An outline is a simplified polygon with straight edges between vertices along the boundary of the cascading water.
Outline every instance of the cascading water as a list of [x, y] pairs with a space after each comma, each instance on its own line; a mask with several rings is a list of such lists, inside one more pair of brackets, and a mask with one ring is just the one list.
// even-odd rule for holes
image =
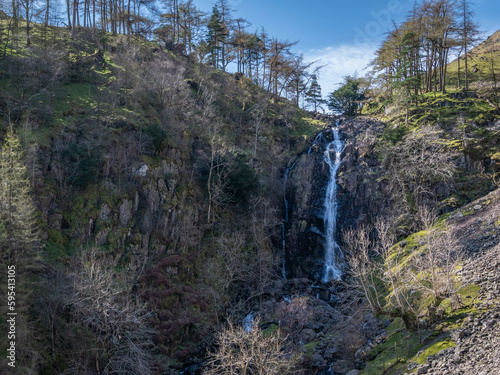
[[312, 144], [308, 150], [308, 154], [310, 154], [314, 146], [321, 140], [325, 141], [324, 140], [323, 134], [322, 132], [317, 135]]
[[289, 205], [288, 201], [286, 197], [286, 186], [290, 170], [293, 169], [296, 163], [293, 163], [292, 166], [287, 169], [284, 175], [283, 192], [285, 211], [285, 220], [282, 224], [282, 275], [285, 280], [286, 278], [286, 263], [285, 259], [286, 249], [286, 226], [289, 220]]
[[[338, 127], [333, 127], [318, 134], [306, 154], [316, 153], [315, 160], [323, 151], [322, 163], [329, 166], [328, 170], [329, 174], [325, 196], [314, 204], [314, 210], [307, 213], [299, 210], [305, 217], [314, 211], [314, 221], [318, 219], [322, 220], [324, 228], [322, 233], [315, 224], [309, 225], [304, 232], [297, 235], [297, 228], [293, 227], [297, 248], [293, 247], [292, 251], [299, 253], [311, 244], [310, 250], [314, 252], [309, 258], [303, 254], [297, 254], [301, 264], [294, 263], [290, 272], [295, 276], [299, 269], [299, 275], [307, 275], [319, 278], [326, 283], [333, 279], [340, 279], [342, 272], [343, 255], [341, 249], [336, 240], [338, 203], [336, 195], [337, 191], [337, 183], [336, 176], [341, 160], [341, 153], [344, 145], [340, 137]], [[290, 216], [289, 207], [286, 191], [290, 171], [295, 167], [295, 163], [284, 172], [283, 199], [285, 211], [284, 219], [281, 224], [282, 232], [282, 252], [283, 256], [282, 267], [282, 276], [286, 280], [287, 272], [285, 256], [289, 250], [286, 242]], [[320, 242], [323, 242], [324, 256], [324, 269], [314, 267], [313, 263], [317, 262], [321, 250], [316, 250]], [[303, 165], [310, 165], [307, 156], [297, 158], [299, 167], [303, 169]], [[320, 235], [322, 240], [316, 236]]]
[[324, 216], [325, 238], [325, 268], [323, 277], [323, 281], [327, 282], [333, 279], [340, 279], [342, 272], [340, 266], [340, 262], [343, 258], [343, 254], [336, 240], [337, 224], [337, 216], [338, 204], [336, 195], [337, 191], [337, 182], [336, 175], [341, 162], [341, 154], [343, 147], [343, 143], [341, 139], [337, 128], [332, 128], [334, 140], [326, 146], [324, 153], [324, 162], [329, 166], [330, 172], [330, 179], [327, 188], [324, 203]]

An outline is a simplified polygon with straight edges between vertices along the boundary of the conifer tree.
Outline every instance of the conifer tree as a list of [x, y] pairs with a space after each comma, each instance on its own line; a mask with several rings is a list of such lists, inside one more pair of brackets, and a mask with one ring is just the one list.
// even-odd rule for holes
[[314, 108], [314, 112], [317, 112], [319, 108], [320, 110], [325, 102], [322, 98], [321, 87], [318, 82], [316, 73], [311, 76], [311, 83], [309, 87], [309, 89], [305, 94], [306, 98], [306, 102]]
[[[468, 53], [471, 46], [477, 39], [479, 33], [478, 26], [474, 20], [474, 13], [468, 0], [461, 0], [458, 9], [460, 20], [458, 23], [458, 34], [460, 43], [464, 53], [464, 59], [465, 65], [464, 69], [465, 81], [465, 90], [467, 91], [469, 87], [468, 66]], [[458, 72], [458, 84], [460, 88], [460, 65], [459, 64]], [[460, 64], [460, 55], [457, 62]]]
[[350, 76], [344, 77], [344, 82], [341, 87], [328, 95], [328, 102], [327, 102], [329, 109], [335, 113], [339, 113], [348, 116], [354, 116], [358, 110], [360, 101], [364, 100], [364, 95], [360, 88], [360, 82], [358, 78]]
[[19, 140], [12, 131], [9, 131], [0, 153], [0, 243], [2, 254], [2, 260], [18, 266], [28, 261], [39, 246], [40, 238], [39, 231], [37, 226], [36, 211], [32, 198], [31, 187], [24, 160], [22, 147]]
[[222, 21], [222, 17], [216, 5], [213, 8], [211, 17], [207, 25], [208, 30], [207, 41], [211, 57], [210, 61], [212, 66], [219, 68], [222, 62], [221, 53], [222, 49], [222, 45], [227, 36], [227, 30], [224, 25]]
[[[29, 310], [32, 303], [32, 286], [33, 274], [28, 272], [28, 268], [34, 265], [33, 260], [40, 243], [40, 233], [38, 228], [35, 207], [32, 198], [31, 186], [25, 164], [23, 150], [19, 140], [11, 130], [7, 134], [0, 152], [0, 260], [3, 270], [7, 270], [7, 266], [15, 266], [15, 289], [8, 289], [15, 292], [15, 303], [14, 310], [17, 314], [16, 319], [16, 341], [23, 344], [18, 346], [16, 356], [19, 363], [20, 373], [35, 373], [40, 355], [36, 350], [33, 333], [35, 328], [31, 320]], [[5, 314], [6, 303], [1, 308], [1, 313]]]

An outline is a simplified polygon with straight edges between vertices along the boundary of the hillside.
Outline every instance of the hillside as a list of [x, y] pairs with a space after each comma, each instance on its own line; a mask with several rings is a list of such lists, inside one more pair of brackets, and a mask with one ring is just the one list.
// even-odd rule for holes
[[[362, 229], [352, 235], [359, 243], [348, 246], [352, 276], [362, 292], [364, 282], [373, 287], [372, 291], [363, 293], [371, 311], [379, 318], [377, 325], [379, 331], [371, 336], [356, 355], [367, 363], [359, 368], [362, 374], [432, 374], [485, 372], [494, 374], [499, 368], [496, 350], [491, 344], [496, 340], [498, 309], [498, 226], [499, 210], [498, 191], [500, 133], [496, 82], [498, 38], [498, 32], [470, 51], [469, 91], [457, 87], [458, 64], [456, 60], [447, 66], [448, 79], [445, 93], [435, 89], [415, 95], [407, 102], [399, 102], [396, 93], [391, 97], [387, 91], [368, 100], [361, 112], [366, 116], [344, 123], [344, 132], [350, 135], [343, 160], [348, 166], [341, 171], [339, 182], [345, 192], [350, 212], [372, 231], [371, 254], [374, 258], [361, 268], [358, 254], [364, 254]], [[394, 235], [372, 221], [376, 216], [399, 226]], [[429, 216], [428, 208], [421, 210], [422, 202], [434, 212]], [[453, 178], [445, 177], [453, 169]], [[392, 239], [384, 245], [388, 235]]]
[[498, 369], [500, 205], [500, 118], [497, 82], [499, 31], [469, 52], [468, 90], [459, 60], [447, 64], [451, 38], [437, 21], [441, 15], [437, 1], [415, 9], [412, 16], [431, 23], [422, 29], [410, 16], [389, 35], [375, 58], [369, 78], [346, 77], [345, 85], [328, 97], [336, 116], [303, 110], [298, 104], [319, 110], [323, 104], [314, 66], [289, 50], [295, 44], [245, 29], [243, 19], [228, 20], [230, 10], [224, 0], [217, 3], [210, 16], [200, 14], [191, 2], [168, 2], [159, 22], [122, 3], [102, 12], [103, 22], [91, 18], [91, 2], [82, 3], [82, 20], [75, 2], [67, 5], [67, 28], [15, 16], [18, 9], [0, 15], [0, 263], [6, 271], [0, 283], [7, 296], [0, 313], [13, 319], [0, 321], [0, 330], [14, 336], [0, 342], [0, 348], [9, 354], [0, 360], [0, 374], [84, 374], [240, 375], [266, 374], [339, 375], [493, 373]]
[[[427, 374], [442, 374], [446, 371], [469, 373], [480, 371], [493, 374], [499, 367], [494, 343], [497, 339], [498, 297], [499, 280], [497, 272], [500, 260], [498, 251], [500, 240], [498, 233], [498, 221], [500, 209], [498, 189], [486, 196], [463, 207], [447, 216], [445, 222], [449, 230], [453, 233], [463, 252], [457, 280], [460, 286], [457, 290], [456, 301], [454, 296], [442, 301], [436, 316], [429, 321], [425, 318], [426, 302], [422, 300], [418, 308], [421, 312], [420, 330], [416, 332], [406, 331], [400, 320], [396, 319], [374, 341], [382, 344], [363, 349], [369, 358], [373, 357], [361, 374], [378, 374], [384, 372], [388, 374], [408, 373]], [[412, 252], [418, 253], [423, 242], [422, 233], [408, 238], [396, 245], [400, 247], [409, 247]]]
[[[261, 294], [266, 282], [278, 276], [279, 260], [273, 242], [279, 234], [281, 175], [290, 155], [306, 147], [308, 138], [325, 124], [284, 100], [273, 105], [268, 94], [244, 76], [215, 70], [143, 40], [81, 32], [64, 42], [65, 30], [56, 31], [59, 42], [47, 48], [36, 47], [2, 58], [0, 72], [1, 138], [6, 142], [12, 128], [26, 151], [26, 174], [32, 186], [41, 236], [36, 238], [36, 251], [19, 260], [17, 273], [36, 282], [36, 290], [25, 289], [26, 298], [19, 297], [19, 308], [32, 312], [18, 326], [18, 339], [23, 341], [25, 349], [18, 351], [19, 370], [52, 374], [97, 366], [113, 366], [120, 373], [135, 373], [136, 360], [154, 372], [179, 371], [183, 363], [200, 354], [200, 343], [212, 333], [226, 313], [241, 314]], [[137, 359], [126, 357], [128, 341], [138, 345]], [[105, 312], [98, 307], [102, 304], [109, 306]], [[123, 311], [116, 317], [111, 311]], [[127, 325], [136, 320], [136, 328]]]
[[[468, 63], [470, 67], [470, 78], [471, 84], [470, 88], [478, 90], [484, 94], [491, 94], [497, 83], [495, 82], [500, 66], [499, 54], [500, 50], [500, 30], [498, 30], [469, 51], [469, 59]], [[458, 60], [456, 59], [449, 64], [447, 68], [451, 76], [451, 81], [457, 88]], [[461, 72], [462, 80], [464, 73], [464, 58], [462, 55], [461, 60]]]

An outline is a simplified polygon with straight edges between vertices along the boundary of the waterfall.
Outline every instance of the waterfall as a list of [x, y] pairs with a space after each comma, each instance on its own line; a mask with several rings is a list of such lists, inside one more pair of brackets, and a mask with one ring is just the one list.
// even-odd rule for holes
[[325, 248], [325, 267], [323, 281], [327, 282], [333, 279], [340, 279], [342, 273], [338, 262], [343, 258], [343, 254], [336, 240], [337, 224], [337, 215], [338, 205], [336, 193], [337, 193], [337, 182], [336, 175], [341, 162], [341, 154], [343, 147], [343, 143], [340, 137], [338, 129], [336, 127], [332, 129], [334, 139], [326, 147], [323, 160], [329, 166], [330, 172], [330, 179], [327, 188], [324, 203]]
[[290, 170], [294, 167], [296, 163], [293, 163], [285, 172], [284, 176], [283, 191], [283, 195], [285, 211], [285, 220], [282, 224], [282, 276], [286, 281], [286, 263], [285, 259], [286, 249], [286, 225], [289, 220], [289, 205], [288, 201], [286, 197], [286, 186]]
[[314, 146], [321, 140], [325, 141], [324, 140], [323, 134], [321, 131], [316, 137], [308, 150], [307, 154], [310, 154]]
[[[316, 226], [309, 228], [309, 231], [322, 236], [324, 240], [323, 244], [324, 248], [324, 269], [316, 271], [321, 275], [322, 281], [326, 283], [333, 279], [340, 279], [342, 274], [343, 253], [336, 240], [338, 207], [337, 196], [337, 182], [336, 175], [341, 162], [341, 155], [344, 144], [340, 138], [339, 129], [335, 126], [318, 134], [307, 151], [308, 156], [313, 152], [320, 157], [316, 152], [323, 151], [322, 163], [329, 166], [329, 177], [322, 209], [318, 207], [322, 217], [324, 225], [324, 231], [321, 233]], [[296, 165], [295, 163], [285, 170], [283, 186], [284, 218], [281, 224], [282, 234], [282, 255], [283, 257], [281, 270], [283, 279], [286, 279], [286, 256], [287, 251], [286, 236], [286, 232], [289, 226], [289, 204], [286, 194], [286, 187], [290, 172]]]

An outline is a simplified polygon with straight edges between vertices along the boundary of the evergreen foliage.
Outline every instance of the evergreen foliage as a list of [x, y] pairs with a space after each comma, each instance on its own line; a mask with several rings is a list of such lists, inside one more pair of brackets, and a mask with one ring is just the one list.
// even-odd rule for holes
[[214, 5], [210, 19], [207, 25], [208, 32], [206, 41], [210, 55], [210, 63], [213, 67], [218, 68], [222, 68], [224, 67], [222, 52], [223, 48], [222, 44], [224, 44], [228, 35], [228, 31], [226, 27], [223, 22], [222, 17], [218, 8], [216, 5]]
[[22, 145], [14, 132], [8, 131], [0, 153], [0, 241], [3, 260], [11, 262], [19, 266], [35, 255], [40, 244], [40, 234], [30, 181], [27, 174]]
[[348, 76], [344, 78], [344, 82], [341, 87], [328, 95], [328, 107], [335, 113], [339, 113], [348, 116], [352, 116], [356, 114], [358, 109], [360, 106], [360, 101], [364, 99], [364, 95], [361, 91], [360, 86], [360, 81], [354, 77]]
[[319, 109], [322, 109], [322, 105], [325, 104], [325, 100], [322, 99], [321, 87], [318, 82], [318, 78], [316, 74], [311, 75], [311, 82], [309, 88], [305, 94], [306, 99], [305, 99], [308, 104], [312, 107], [314, 112], [318, 112]]

